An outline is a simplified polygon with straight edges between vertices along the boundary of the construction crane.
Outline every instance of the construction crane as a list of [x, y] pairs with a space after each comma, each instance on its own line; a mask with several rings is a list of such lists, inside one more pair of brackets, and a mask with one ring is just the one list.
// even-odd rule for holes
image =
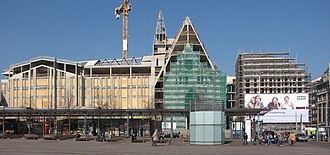
[[130, 2], [129, 4], [129, 0], [124, 0], [123, 5], [122, 3], [119, 7], [115, 8], [115, 12], [116, 18], [117, 20], [118, 18], [119, 20], [121, 12], [123, 14], [122, 21], [122, 44], [123, 42], [122, 49], [122, 64], [127, 64], [128, 62], [128, 14], [129, 16], [128, 12], [131, 10], [132, 6]]

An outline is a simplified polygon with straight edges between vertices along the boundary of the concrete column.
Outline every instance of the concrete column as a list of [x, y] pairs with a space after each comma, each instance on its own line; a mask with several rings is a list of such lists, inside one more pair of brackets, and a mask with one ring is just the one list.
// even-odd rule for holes
[[[138, 83], [139, 77], [137, 76], [135, 77], [136, 81], [135, 87], [136, 91], [136, 95], [135, 96], [136, 102], [138, 105]], [[145, 106], [144, 108], [146, 108]]]
[[[56, 93], [57, 91], [56, 96], [56, 110], [58, 108], [59, 104], [58, 102], [62, 102], [61, 99], [60, 99], [58, 94], [60, 94], [60, 97], [62, 95], [60, 89], [58, 89], [62, 86], [60, 85], [61, 81], [61, 74], [60, 70], [55, 71], [57, 72], [56, 81]], [[65, 75], [62, 77], [65, 78]]]
[[[131, 83], [127, 84], [129, 87], [129, 89], [128, 89], [130, 93], [129, 96], [130, 96], [129, 99], [131, 107], [133, 110], [133, 106], [132, 101], [133, 101], [132, 94], [132, 67], [130, 67], [130, 73], [129, 80], [127, 80]], [[135, 107], [134, 105], [135, 109], [138, 109], [138, 103], [136, 103]]]
[[152, 56], [151, 63], [151, 75], [149, 81], [149, 101], [147, 102], [151, 102], [153, 103], [149, 103], [149, 105], [150, 107], [148, 108], [156, 108], [154, 101], [155, 99], [155, 86], [157, 82], [156, 83], [155, 66], [155, 58], [156, 57]]
[[110, 75], [109, 73], [110, 82], [108, 86], [110, 87], [108, 88], [110, 92], [110, 99], [109, 97], [110, 104], [108, 105], [111, 110], [112, 108], [111, 107], [113, 106], [111, 106], [113, 103], [112, 98], [113, 98], [112, 94], [113, 95], [112, 91], [113, 91], [112, 74], [112, 67], [109, 68]]
[[87, 120], [86, 115], [85, 113], [84, 118], [84, 134], [86, 138], [86, 141], [87, 139], [87, 137], [86, 137], [87, 133], [87, 122], [86, 118]]
[[171, 124], [170, 122], [171, 126], [171, 138], [173, 138], [173, 113], [171, 113]]
[[79, 89], [78, 84], [79, 86], [78, 77], [78, 65], [76, 62], [75, 67], [75, 102], [74, 102], [77, 107], [79, 106], [79, 92], [78, 87]]
[[245, 121], [245, 132], [248, 136], [248, 137], [247, 141], [251, 141], [251, 135], [252, 137], [251, 130], [251, 120], [248, 118], [246, 118]]
[[[70, 80], [71, 80], [67, 73], [67, 66], [64, 62], [63, 66], [64, 64], [64, 79], [63, 77], [64, 81], [65, 93], [64, 100], [61, 99], [60, 103], [61, 102], [62, 109], [63, 107], [67, 108], [70, 106], [67, 106], [71, 104], [69, 103], [71, 99], [71, 93], [70, 95], [71, 91], [70, 90], [71, 88], [69, 84], [70, 84]], [[62, 95], [61, 93], [60, 97]]]
[[55, 57], [54, 60], [53, 66], [54, 70], [53, 75], [54, 73], [53, 80], [53, 89], [54, 87], [53, 92], [53, 101], [54, 109], [57, 109], [57, 61]]
[[14, 89], [12, 88], [14, 88], [13, 84], [14, 86], [14, 81], [13, 83], [14, 79], [10, 79], [9, 81], [9, 85], [10, 89], [9, 88], [10, 91], [9, 92], [10, 96], [9, 101], [9, 105], [7, 106], [11, 107], [15, 105], [13, 105], [14, 101], [14, 93], [13, 95]]
[[110, 77], [110, 104], [111, 110], [114, 106], [113, 107], [114, 101], [113, 96], [114, 92], [113, 94], [114, 91], [114, 88], [113, 79], [114, 78]]
[[[54, 95], [53, 100], [54, 109], [56, 110], [57, 108], [57, 90], [58, 92], [57, 87], [57, 73], [58, 75], [57, 70], [57, 60], [58, 59], [54, 58], [53, 69], [54, 67], [53, 85], [53, 97]], [[54, 132], [56, 135], [58, 131], [57, 124], [57, 118], [58, 117], [54, 116], [55, 121], [54, 126]]]
[[31, 73], [32, 69], [31, 71], [32, 64], [31, 66], [31, 61], [30, 59], [29, 66], [30, 66], [28, 72], [28, 105], [27, 103], [26, 107], [30, 107], [30, 109], [32, 105], [30, 104], [32, 104], [31, 93], [32, 88], [31, 87]]
[[7, 104], [9, 104], [10, 100], [10, 89], [9, 91], [10, 84], [10, 80], [8, 79], [5, 83], [5, 96]]
[[53, 106], [53, 92], [52, 94], [53, 90], [53, 81], [52, 83], [53, 75], [53, 70], [51, 69], [49, 69], [48, 86], [49, 84], [48, 93], [48, 107], [49, 109], [53, 109], [52, 104]]
[[81, 92], [80, 101], [80, 105], [78, 106], [86, 106], [85, 99], [84, 100], [86, 93], [86, 87], [85, 89], [86, 85], [85, 72], [84, 68], [82, 68], [82, 73], [79, 75], [81, 75], [80, 78], [81, 85], [80, 94]]
[[19, 96], [18, 94], [19, 98], [19, 106], [17, 107], [23, 107], [23, 73], [21, 73], [21, 75], [19, 79]]
[[[123, 105], [122, 100], [122, 78], [121, 77], [117, 77], [120, 79], [118, 79], [119, 83], [119, 89], [118, 89], [120, 93], [119, 94], [120, 96], [119, 101], [120, 105], [119, 108], [122, 109], [122, 103]], [[127, 104], [126, 102], [125, 104]]]
[[37, 106], [36, 93], [37, 89], [36, 91], [37, 82], [36, 73], [36, 68], [34, 68], [33, 71], [33, 103], [32, 107], [35, 109], [39, 108]]
[[47, 91], [47, 98], [46, 103], [47, 101], [47, 107], [44, 108], [47, 109], [49, 108], [50, 97], [50, 94], [49, 89], [50, 85], [49, 80], [50, 82], [49, 78], [50, 76], [49, 72], [50, 74], [50, 70], [51, 69], [47, 68], [47, 84], [48, 82]]
[[66, 107], [64, 108], [71, 108], [71, 101], [75, 99], [71, 98], [72, 97], [71, 90], [71, 77], [66, 75], [65, 79], [64, 77], [65, 81], [65, 98], [64, 103], [65, 101], [64, 105], [61, 105]]
[[129, 114], [127, 114], [127, 137], [131, 136], [130, 135], [129, 126], [130, 121], [129, 120]]
[[92, 87], [94, 86], [93, 82], [94, 84], [94, 80], [92, 76], [92, 68], [90, 68], [90, 95], [89, 93], [90, 97], [89, 108], [93, 107], [92, 106], [92, 102], [93, 100], [92, 101], [93, 97], [93, 88]]
[[105, 77], [107, 78], [104, 78], [104, 84], [105, 90], [105, 94], [103, 94], [105, 97], [104, 96], [105, 100], [105, 104], [106, 108], [105, 106], [106, 110], [108, 107], [109, 99], [108, 92], [109, 88], [107, 87], [109, 86], [108, 81], [109, 77]]
[[132, 113], [130, 116], [131, 118], [131, 122], [132, 126], [130, 127], [132, 127], [131, 131], [133, 131], [130, 133], [134, 134], [134, 121]]

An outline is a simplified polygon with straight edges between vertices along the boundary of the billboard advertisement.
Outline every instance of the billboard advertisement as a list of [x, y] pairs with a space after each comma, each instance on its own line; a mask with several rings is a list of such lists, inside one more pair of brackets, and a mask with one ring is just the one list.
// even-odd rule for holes
[[296, 122], [301, 123], [308, 123], [308, 105], [309, 101], [307, 93], [301, 93], [297, 94], [260, 94], [260, 96], [257, 94], [245, 94], [245, 107], [251, 109], [256, 109], [265, 108], [271, 111], [259, 118], [265, 123], [292, 123]]

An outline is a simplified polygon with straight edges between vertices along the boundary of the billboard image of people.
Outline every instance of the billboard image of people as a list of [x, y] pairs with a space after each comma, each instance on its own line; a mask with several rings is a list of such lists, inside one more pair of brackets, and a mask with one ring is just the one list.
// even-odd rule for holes
[[257, 109], [264, 108], [264, 105], [262, 101], [261, 103], [261, 99], [259, 95], [255, 95], [257, 96], [252, 96], [249, 100], [249, 101], [246, 105], [247, 108], [252, 109]]
[[306, 93], [300, 93], [298, 94], [262, 94], [258, 95], [254, 94], [246, 94], [245, 97], [245, 107], [251, 109], [258, 109], [262, 108], [270, 110], [268, 113], [261, 117], [264, 123], [281, 123], [304, 122], [308, 122], [308, 94]]

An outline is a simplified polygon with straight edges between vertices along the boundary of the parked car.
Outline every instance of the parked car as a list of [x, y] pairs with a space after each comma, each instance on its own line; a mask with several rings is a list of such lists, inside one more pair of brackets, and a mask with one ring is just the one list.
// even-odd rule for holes
[[307, 136], [303, 133], [299, 133], [297, 134], [296, 135], [296, 141], [302, 141], [307, 142], [308, 140], [308, 136]]
[[312, 134], [309, 135], [309, 139], [312, 139], [316, 140], [318, 138], [319, 141], [327, 141], [327, 137], [328, 137], [326, 133], [325, 132], [321, 132], [317, 134], [316, 133]]
[[323, 131], [322, 131], [318, 133], [318, 140], [321, 141], [327, 141], [328, 137], [327, 133]]

